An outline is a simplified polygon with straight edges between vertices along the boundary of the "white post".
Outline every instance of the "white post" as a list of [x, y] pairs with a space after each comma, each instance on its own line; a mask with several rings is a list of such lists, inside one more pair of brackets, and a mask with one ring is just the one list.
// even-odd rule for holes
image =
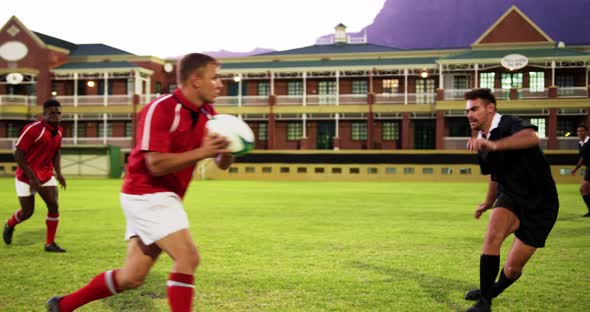
[[476, 64], [474, 65], [475, 75], [474, 84], [474, 88], [478, 88], [478, 77], [479, 79], [478, 68], [479, 70], [478, 64]]
[[443, 65], [441, 64], [439, 64], [439, 89], [444, 89], [444, 85], [443, 72]]
[[270, 94], [273, 95], [275, 94], [274, 77], [274, 72], [271, 72], [270, 75]]
[[306, 106], [307, 100], [307, 92], [306, 83], [307, 73], [305, 72], [303, 72], [303, 90], [302, 88], [303, 96], [303, 106]]
[[407, 105], [408, 103], [408, 69], [404, 69], [404, 104]]
[[555, 69], [556, 65], [555, 61], [551, 61], [552, 78], [550, 79], [552, 79], [551, 86], [555, 86]]
[[103, 144], [107, 145], [107, 114], [105, 113], [103, 113]]
[[151, 91], [151, 78], [149, 77], [145, 80], [146, 82], [146, 91], [145, 89], [146, 98], [147, 98], [146, 102], [148, 102], [150, 101]]
[[[140, 95], [140, 97], [142, 93], [142, 89], [141, 78], [140, 73], [137, 71], [135, 71], [134, 76], [134, 94]], [[141, 97], [140, 100], [142, 100]]]
[[340, 71], [336, 71], [336, 105], [339, 105], [339, 96], [340, 98], [339, 91], [339, 81]]
[[242, 106], [242, 83], [243, 77], [242, 79], [242, 74], [239, 74], [238, 91], [238, 106]]
[[103, 99], [103, 104], [104, 106], [108, 106], [108, 73], [105, 72], [103, 75], [104, 82]]
[[303, 127], [302, 132], [302, 138], [305, 139], [307, 138], [306, 129], [306, 124], [307, 114], [305, 113], [303, 113], [302, 118]]
[[78, 115], [76, 112], [74, 115], [73, 133], [73, 144], [76, 145], [78, 140]]
[[78, 105], [78, 73], [74, 73], [74, 107], [77, 107]]

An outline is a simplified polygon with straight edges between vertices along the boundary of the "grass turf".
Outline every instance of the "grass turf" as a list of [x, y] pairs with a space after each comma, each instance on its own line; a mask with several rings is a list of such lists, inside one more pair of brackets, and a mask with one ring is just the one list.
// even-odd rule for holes
[[[202, 260], [196, 274], [195, 309], [201, 311], [463, 311], [471, 305], [462, 299], [465, 292], [478, 286], [479, 256], [488, 213], [477, 222], [473, 217], [473, 211], [487, 189], [484, 183], [448, 183], [280, 182], [194, 181], [185, 200], [194, 239], [198, 245]], [[68, 293], [81, 287], [97, 274], [122, 265], [126, 250], [124, 237], [125, 224], [118, 197], [121, 180], [104, 180], [70, 179], [67, 191], [60, 193], [60, 219], [57, 242], [69, 251], [65, 254], [48, 254], [43, 251], [46, 208], [38, 196], [35, 216], [17, 226], [12, 246], [0, 246], [0, 311], [44, 311], [43, 305], [49, 297]], [[526, 267], [521, 279], [494, 301], [494, 311], [588, 311], [589, 304], [584, 298], [590, 291], [590, 219], [579, 217], [586, 211], [576, 185], [559, 185], [561, 209], [558, 221], [544, 249], [538, 250]], [[162, 255], [142, 287], [83, 307], [77, 311], [168, 311], [165, 283], [172, 264], [168, 255]], [[17, 208], [13, 178], [0, 179], [0, 219], [3, 223]], [[511, 236], [503, 245], [502, 262], [512, 241]]]

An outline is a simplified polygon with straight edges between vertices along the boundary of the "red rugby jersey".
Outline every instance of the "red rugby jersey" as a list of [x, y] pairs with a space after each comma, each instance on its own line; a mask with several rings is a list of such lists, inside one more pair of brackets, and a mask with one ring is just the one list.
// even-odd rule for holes
[[[203, 104], [200, 109], [183, 96], [180, 89], [176, 89], [173, 93], [161, 96], [145, 106], [139, 114], [136, 135], [136, 144], [129, 157], [122, 189], [122, 193], [138, 195], [160, 192], [174, 192], [182, 199], [193, 175], [194, 165], [164, 176], [152, 176], [147, 167], [145, 159], [145, 152], [178, 153], [185, 152], [200, 147], [206, 131], [205, 124], [208, 119], [205, 114], [216, 115], [215, 109], [209, 104]], [[197, 117], [195, 122], [193, 116]]]
[[[44, 119], [28, 124], [24, 127], [15, 147], [24, 152], [27, 162], [38, 179], [42, 183], [47, 182], [53, 175], [54, 166], [53, 165], [53, 159], [57, 151], [61, 148], [62, 130], [59, 126], [55, 127], [51, 126]], [[22, 182], [29, 183], [28, 178], [22, 169], [19, 166], [16, 171], [16, 178]]]

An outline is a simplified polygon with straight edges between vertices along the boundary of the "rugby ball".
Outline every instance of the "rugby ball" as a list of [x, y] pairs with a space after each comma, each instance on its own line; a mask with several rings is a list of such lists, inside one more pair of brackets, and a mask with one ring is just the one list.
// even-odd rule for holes
[[253, 150], [255, 141], [253, 132], [247, 124], [242, 120], [232, 115], [224, 114], [218, 114], [211, 117], [206, 123], [206, 128], [210, 134], [216, 134], [225, 137], [229, 142], [227, 149], [230, 150], [233, 155], [244, 155]]

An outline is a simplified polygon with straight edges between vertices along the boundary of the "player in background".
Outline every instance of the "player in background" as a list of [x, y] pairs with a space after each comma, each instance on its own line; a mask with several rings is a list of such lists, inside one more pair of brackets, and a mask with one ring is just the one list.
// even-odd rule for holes
[[4, 225], [3, 234], [3, 240], [7, 245], [11, 245], [16, 225], [30, 218], [34, 214], [35, 196], [37, 192], [46, 204], [48, 211], [46, 219], [46, 233], [45, 252], [66, 252], [55, 241], [59, 219], [58, 198], [58, 191], [57, 182], [64, 190], [66, 186], [66, 181], [61, 172], [60, 160], [61, 156], [60, 151], [63, 130], [59, 126], [61, 119], [61, 105], [57, 100], [49, 99], [43, 105], [43, 118], [39, 121], [26, 125], [16, 143], [15, 157], [18, 167], [16, 173], [16, 192], [21, 206]]

